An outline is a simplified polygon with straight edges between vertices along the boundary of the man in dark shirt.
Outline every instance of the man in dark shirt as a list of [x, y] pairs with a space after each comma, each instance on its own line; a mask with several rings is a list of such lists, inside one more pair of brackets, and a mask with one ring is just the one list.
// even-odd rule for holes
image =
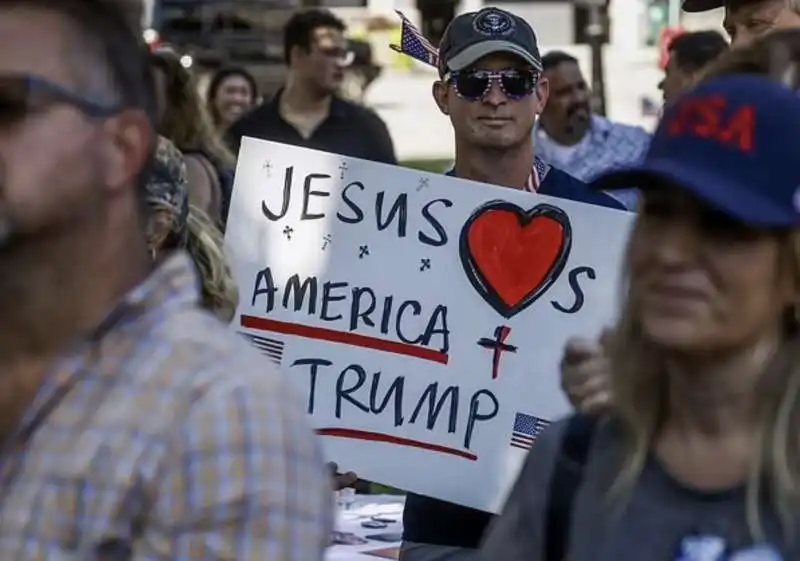
[[[623, 210], [622, 203], [603, 193], [590, 190], [586, 184], [534, 157], [532, 130], [535, 119], [547, 101], [548, 83], [541, 75], [542, 65], [534, 30], [522, 19], [497, 8], [487, 8], [475, 13], [463, 14], [454, 19], [445, 32], [439, 51], [440, 79], [434, 84], [434, 99], [441, 111], [450, 117], [455, 134], [456, 160], [451, 175], [509, 188], [533, 191], [546, 195]], [[491, 517], [488, 513], [409, 493], [404, 512], [404, 539], [400, 556], [401, 561], [464, 561], [472, 559]]]
[[286, 84], [272, 100], [261, 105], [232, 125], [228, 133], [228, 142], [233, 151], [237, 154], [243, 135], [384, 163], [395, 164], [396, 160], [392, 141], [385, 123], [371, 110], [340, 98], [336, 94], [344, 76], [344, 71], [353, 61], [344, 36], [345, 24], [330, 12], [314, 9], [297, 13], [287, 23], [284, 30], [284, 52], [289, 71]]

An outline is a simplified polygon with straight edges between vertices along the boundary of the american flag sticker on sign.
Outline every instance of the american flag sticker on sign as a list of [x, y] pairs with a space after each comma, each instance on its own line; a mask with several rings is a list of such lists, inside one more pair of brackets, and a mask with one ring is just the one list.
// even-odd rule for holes
[[537, 436], [551, 423], [544, 419], [522, 413], [516, 413], [511, 437], [510, 446], [526, 450], [530, 449]]
[[280, 366], [284, 349], [284, 343], [281, 341], [249, 334], [250, 333], [238, 332], [246, 338], [263, 354], [268, 357], [271, 361]]

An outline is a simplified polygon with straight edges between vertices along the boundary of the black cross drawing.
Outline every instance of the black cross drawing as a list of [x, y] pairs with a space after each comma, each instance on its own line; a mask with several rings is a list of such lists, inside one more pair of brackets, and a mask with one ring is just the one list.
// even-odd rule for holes
[[518, 348], [505, 342], [510, 334], [511, 328], [507, 326], [498, 326], [494, 332], [494, 339], [486, 338], [482, 338], [476, 343], [480, 346], [493, 351], [492, 362], [492, 379], [496, 379], [499, 374], [500, 359], [503, 352], [507, 352], [516, 353]]
[[363, 246], [359, 246], [359, 259], [363, 259], [364, 257], [369, 255], [369, 249], [367, 245], [361, 245]]
[[288, 238], [286, 239], [291, 240], [293, 232], [293, 228], [289, 227], [291, 226], [286, 226], [283, 231], [283, 234]]
[[340, 165], [339, 170], [340, 168], [340, 179], [344, 179], [345, 173], [348, 168], [347, 164], [344, 162]]
[[329, 245], [331, 244], [332, 240], [331, 236], [330, 235], [326, 235], [323, 237], [323, 241], [322, 250], [326, 250]]
[[422, 258], [421, 261], [420, 271], [425, 271], [431, 268], [431, 260], [428, 258]]
[[421, 177], [419, 181], [418, 188], [417, 186], [417, 191], [421, 191], [423, 188], [427, 188], [429, 184], [429, 178], [425, 177]]
[[265, 161], [262, 167], [262, 169], [266, 171], [268, 178], [271, 174], [272, 166], [271, 162], [267, 160], [268, 161]]

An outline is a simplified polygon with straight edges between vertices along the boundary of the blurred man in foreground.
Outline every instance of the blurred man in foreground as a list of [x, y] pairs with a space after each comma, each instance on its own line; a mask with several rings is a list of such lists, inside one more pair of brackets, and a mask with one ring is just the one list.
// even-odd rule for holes
[[0, 374], [0, 437], [3, 441], [0, 546], [1, 559], [130, 559], [134, 561], [251, 560], [322, 561], [332, 523], [330, 483], [303, 408], [277, 372], [264, 363], [261, 356], [210, 313], [200, 310], [197, 274], [189, 257], [179, 249], [155, 262], [147, 246], [148, 181], [154, 163], [156, 105], [154, 86], [146, 54], [134, 29], [139, 23], [121, 16], [117, 0], [0, 0]]

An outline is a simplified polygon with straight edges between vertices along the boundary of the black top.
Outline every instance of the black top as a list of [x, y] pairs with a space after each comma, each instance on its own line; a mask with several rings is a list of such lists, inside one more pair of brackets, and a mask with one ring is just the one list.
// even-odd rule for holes
[[234, 153], [238, 154], [242, 136], [246, 136], [298, 146], [381, 163], [397, 164], [393, 144], [386, 125], [379, 116], [369, 109], [334, 96], [331, 102], [329, 115], [317, 128], [307, 140], [299, 132], [280, 115], [279, 107], [280, 98], [283, 92], [279, 91], [272, 101], [263, 104], [241, 118], [231, 126], [228, 132], [228, 143]]

